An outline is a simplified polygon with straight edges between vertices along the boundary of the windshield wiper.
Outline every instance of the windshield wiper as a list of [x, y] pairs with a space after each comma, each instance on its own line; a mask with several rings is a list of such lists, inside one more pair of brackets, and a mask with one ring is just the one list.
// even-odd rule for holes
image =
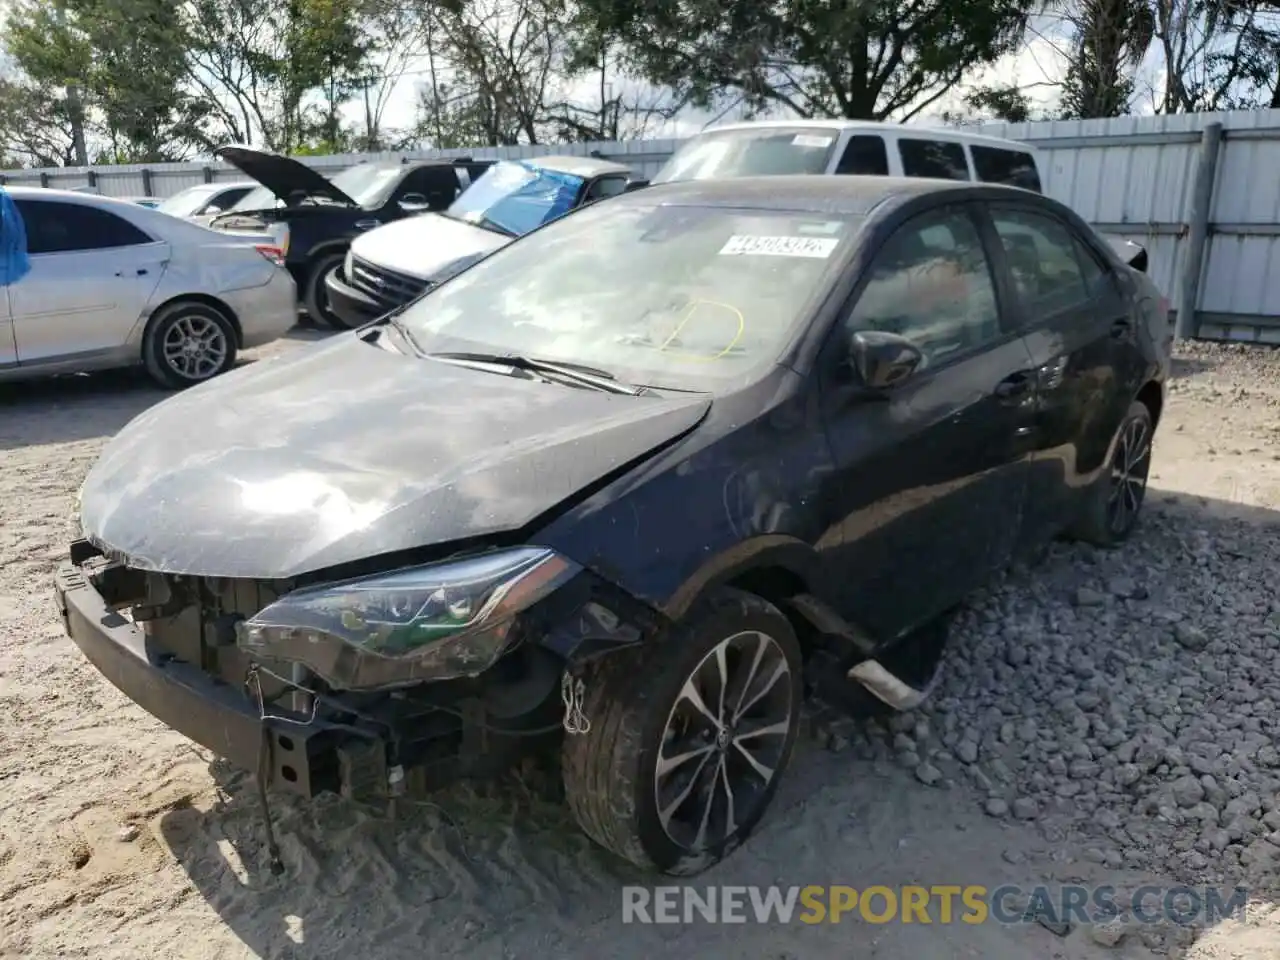
[[426, 354], [432, 358], [463, 363], [474, 363], [505, 366], [534, 373], [555, 375], [567, 380], [607, 392], [635, 396], [645, 395], [648, 391], [646, 387], [628, 384], [620, 381], [608, 371], [578, 363], [542, 360], [516, 354], [472, 352], [443, 352]]

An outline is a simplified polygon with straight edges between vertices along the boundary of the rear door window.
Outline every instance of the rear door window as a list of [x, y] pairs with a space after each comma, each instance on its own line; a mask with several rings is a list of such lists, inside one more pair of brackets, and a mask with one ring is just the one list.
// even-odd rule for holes
[[963, 146], [956, 142], [901, 137], [898, 141], [904, 176], [967, 181], [971, 179]]
[[71, 252], [116, 248], [152, 243], [152, 238], [124, 219], [108, 211], [79, 204], [51, 201], [22, 199], [16, 201], [23, 218], [29, 253], [36, 254]]
[[1010, 185], [1042, 193], [1042, 186], [1034, 158], [1029, 152], [973, 144], [970, 148], [977, 177], [980, 181]]
[[842, 153], [835, 170], [835, 174], [854, 175], [886, 175], [890, 172], [886, 147], [883, 137], [876, 135], [855, 135], [850, 137]]
[[1094, 271], [1088, 272], [1080, 257], [1082, 251], [1080, 242], [1066, 225], [1054, 217], [1031, 210], [1003, 207], [991, 209], [991, 217], [1002, 244], [1019, 299], [1032, 321], [1085, 305], [1095, 297], [1100, 279], [1096, 261], [1090, 261]]

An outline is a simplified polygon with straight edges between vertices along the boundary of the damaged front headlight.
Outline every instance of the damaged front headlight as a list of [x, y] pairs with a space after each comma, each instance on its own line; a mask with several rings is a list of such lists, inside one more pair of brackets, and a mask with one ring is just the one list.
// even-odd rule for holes
[[291, 592], [237, 626], [237, 646], [257, 657], [304, 665], [339, 690], [373, 690], [476, 675], [489, 668], [506, 651], [516, 615], [560, 587], [582, 568], [548, 549], [531, 547], [500, 551]]

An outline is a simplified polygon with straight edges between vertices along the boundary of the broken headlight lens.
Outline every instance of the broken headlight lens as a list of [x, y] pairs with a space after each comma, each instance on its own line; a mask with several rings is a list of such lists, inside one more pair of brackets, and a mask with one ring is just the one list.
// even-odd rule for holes
[[373, 690], [476, 675], [489, 668], [507, 649], [516, 615], [558, 588], [581, 569], [549, 549], [530, 547], [496, 552], [291, 592], [237, 626], [237, 646], [257, 657], [304, 665], [339, 690]]

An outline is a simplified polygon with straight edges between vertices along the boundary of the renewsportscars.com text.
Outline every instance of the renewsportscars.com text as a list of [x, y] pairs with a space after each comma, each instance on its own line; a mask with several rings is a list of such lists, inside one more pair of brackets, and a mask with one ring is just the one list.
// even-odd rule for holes
[[956, 885], [920, 886], [809, 886], [625, 887], [621, 891], [624, 923], [709, 923], [814, 924], [847, 922], [944, 924], [961, 923], [972, 925], [987, 923], [1016, 924], [1043, 921], [1102, 924], [1126, 915], [1140, 923], [1210, 924], [1229, 917], [1243, 918], [1248, 898], [1245, 888], [1143, 887], [1124, 897], [1112, 886], [1017, 887], [1007, 886]]

